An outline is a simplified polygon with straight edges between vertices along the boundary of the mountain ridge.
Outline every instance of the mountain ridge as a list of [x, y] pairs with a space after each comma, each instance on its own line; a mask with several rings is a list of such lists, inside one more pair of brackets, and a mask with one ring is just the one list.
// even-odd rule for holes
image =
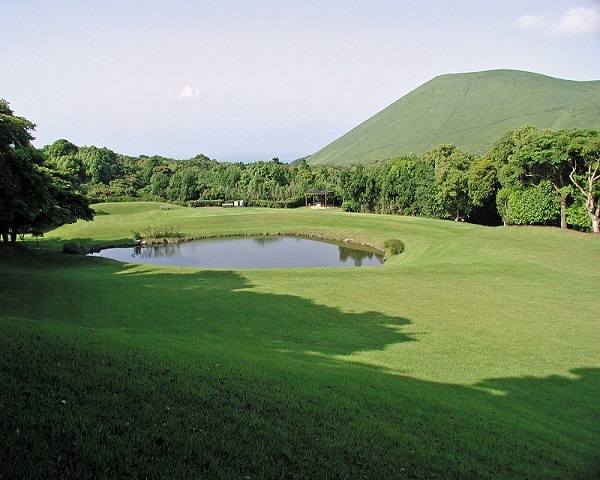
[[517, 70], [500, 69], [465, 73], [451, 73], [437, 76], [408, 93], [306, 159], [313, 164], [350, 165], [361, 162], [368, 163], [413, 152], [419, 154], [443, 143], [454, 143], [460, 148], [476, 154], [483, 154], [506, 132], [528, 124], [541, 128], [561, 129], [566, 128], [583, 128], [600, 129], [600, 80], [584, 81], [567, 80], [536, 73]]

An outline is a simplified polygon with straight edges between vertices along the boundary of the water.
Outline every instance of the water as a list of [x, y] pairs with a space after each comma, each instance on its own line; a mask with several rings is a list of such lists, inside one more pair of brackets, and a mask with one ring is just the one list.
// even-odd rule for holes
[[91, 255], [131, 263], [227, 269], [278, 268], [305, 267], [340, 267], [381, 265], [383, 255], [376, 250], [298, 237], [274, 236], [256, 236], [252, 237], [233, 237], [210, 239], [189, 242], [142, 247], [112, 248]]

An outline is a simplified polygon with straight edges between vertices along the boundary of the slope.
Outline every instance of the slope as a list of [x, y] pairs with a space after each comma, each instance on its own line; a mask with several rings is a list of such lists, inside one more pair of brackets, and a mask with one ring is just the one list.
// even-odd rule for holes
[[455, 143], [459, 148], [478, 154], [484, 153], [507, 131], [531, 124], [539, 128], [585, 128], [600, 129], [600, 81], [570, 81], [534, 73], [511, 70], [493, 70], [480, 72], [441, 75], [425, 83], [308, 158], [310, 164], [352, 165], [359, 162], [368, 163], [412, 152], [422, 153], [442, 143]]

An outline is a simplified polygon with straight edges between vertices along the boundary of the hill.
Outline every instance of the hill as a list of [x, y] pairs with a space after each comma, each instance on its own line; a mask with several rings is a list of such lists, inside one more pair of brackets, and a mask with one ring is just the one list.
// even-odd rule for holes
[[306, 159], [312, 164], [352, 165], [359, 162], [368, 163], [412, 152], [420, 154], [442, 143], [454, 143], [461, 149], [482, 155], [506, 132], [528, 124], [541, 128], [563, 129], [568, 128], [587, 128], [600, 129], [600, 81], [570, 81], [534, 73], [511, 70], [492, 70], [480, 72], [441, 75], [420, 86]]

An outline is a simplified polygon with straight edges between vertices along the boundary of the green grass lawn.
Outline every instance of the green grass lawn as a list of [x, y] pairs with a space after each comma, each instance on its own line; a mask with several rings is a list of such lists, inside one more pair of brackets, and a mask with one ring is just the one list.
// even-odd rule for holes
[[[600, 334], [598, 310], [600, 238], [551, 228], [489, 228], [461, 223], [394, 216], [349, 214], [335, 210], [195, 209], [142, 204], [98, 204], [96, 221], [65, 226], [40, 239], [23, 241], [20, 249], [0, 247], [0, 478], [402, 478], [479, 478], [580, 479], [600, 477]], [[158, 224], [177, 224], [183, 237], [270, 233], [306, 233], [380, 246], [389, 238], [400, 238], [407, 249], [382, 267], [239, 270], [217, 270], [135, 265], [60, 253], [62, 243], [73, 240], [89, 245], [129, 242], [132, 230]]]

